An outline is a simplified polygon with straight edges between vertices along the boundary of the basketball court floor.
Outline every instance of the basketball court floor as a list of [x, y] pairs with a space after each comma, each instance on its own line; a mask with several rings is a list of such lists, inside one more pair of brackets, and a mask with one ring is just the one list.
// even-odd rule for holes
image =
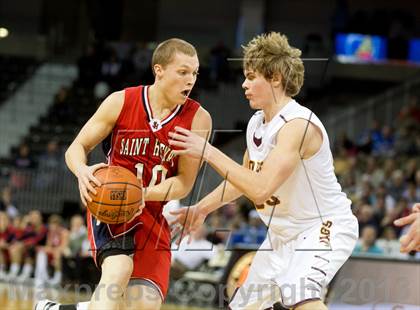
[[[71, 292], [67, 292], [62, 289], [55, 289], [51, 288], [40, 290], [35, 290], [33, 286], [20, 284], [0, 283], [0, 310], [33, 310], [36, 300], [48, 298], [48, 299], [60, 301], [60, 302], [69, 304], [74, 303], [77, 301], [86, 301], [90, 297], [86, 294]], [[197, 310], [201, 309], [214, 310], [213, 308], [203, 308], [191, 307], [187, 305], [176, 305], [164, 304], [161, 310]]]

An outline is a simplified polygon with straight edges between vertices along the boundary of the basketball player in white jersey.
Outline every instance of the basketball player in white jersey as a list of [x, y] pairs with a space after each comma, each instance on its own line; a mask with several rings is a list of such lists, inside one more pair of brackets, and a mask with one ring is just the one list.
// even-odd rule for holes
[[325, 288], [339, 269], [350, 256], [358, 238], [358, 223], [351, 211], [351, 202], [342, 191], [335, 176], [328, 136], [324, 126], [315, 114], [291, 98], [298, 94], [303, 83], [304, 69], [300, 50], [289, 46], [287, 38], [279, 33], [270, 33], [253, 38], [244, 49], [244, 68], [245, 80], [242, 86], [252, 109], [258, 110], [249, 121], [246, 135], [247, 149], [244, 155], [243, 166], [239, 165], [199, 136], [181, 128], [170, 134], [172, 146], [178, 146], [177, 154], [187, 154], [196, 158], [203, 157], [226, 181], [195, 205], [171, 213], [177, 217], [174, 223], [183, 224], [183, 236], [195, 230], [201, 225], [208, 214], [230, 201], [244, 195], [253, 201], [260, 216], [269, 228], [267, 236], [254, 258], [246, 281], [237, 291], [229, 305], [231, 309], [270, 309], [274, 303], [280, 302], [284, 308], [303, 309], [327, 309], [322, 299]]

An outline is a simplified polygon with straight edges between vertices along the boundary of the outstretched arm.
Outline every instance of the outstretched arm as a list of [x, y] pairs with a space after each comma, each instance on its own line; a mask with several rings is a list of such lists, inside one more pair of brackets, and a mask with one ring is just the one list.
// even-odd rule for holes
[[188, 154], [193, 157], [198, 157], [202, 156], [220, 175], [227, 176], [227, 180], [233, 184], [236, 188], [242, 192], [256, 204], [263, 204], [278, 187], [281, 186], [294, 171], [301, 157], [308, 157], [315, 153], [320, 147], [322, 142], [319, 138], [320, 134], [314, 125], [310, 124], [308, 125], [308, 121], [303, 119], [294, 119], [282, 127], [277, 136], [277, 140], [276, 144], [265, 160], [260, 172], [257, 173], [239, 165], [219, 150], [191, 132], [181, 128], [176, 128], [177, 132], [171, 134], [170, 144], [179, 147], [183, 150], [175, 151], [180, 154]]

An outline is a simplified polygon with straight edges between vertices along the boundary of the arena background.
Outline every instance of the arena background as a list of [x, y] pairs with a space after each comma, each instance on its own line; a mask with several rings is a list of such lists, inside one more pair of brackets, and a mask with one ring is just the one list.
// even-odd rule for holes
[[[70, 222], [74, 216], [85, 212], [80, 204], [76, 180], [64, 165], [63, 152], [106, 95], [129, 85], [145, 84], [153, 82], [149, 64], [152, 50], [158, 42], [171, 37], [185, 38], [197, 47], [200, 60], [200, 76], [191, 97], [199, 101], [212, 115], [214, 131], [211, 141], [239, 162], [245, 149], [244, 131], [251, 112], [242, 91], [241, 45], [257, 34], [267, 31], [278, 31], [287, 35], [291, 44], [302, 50], [305, 64], [305, 85], [296, 100], [312, 109], [327, 127], [335, 158], [336, 173], [344, 190], [353, 201], [353, 211], [359, 220], [362, 245], [370, 245], [369, 251], [357, 250], [335, 278], [326, 296], [330, 309], [420, 309], [420, 270], [418, 253], [400, 254], [398, 239], [403, 232], [392, 224], [393, 219], [409, 213], [414, 202], [420, 200], [420, 5], [419, 1], [339, 0], [312, 1], [254, 0], [211, 1], [173, 0], [139, 1], [84, 0], [66, 1], [38, 0], [0, 0], [0, 147], [1, 233], [8, 224], [22, 230], [42, 227], [38, 214], [49, 229], [71, 229], [70, 238], [83, 236], [84, 228]], [[234, 289], [245, 275], [254, 252], [265, 236], [265, 229], [248, 200], [241, 199], [222, 208], [207, 219], [207, 225], [197, 238], [211, 242], [214, 246], [198, 251], [174, 249], [180, 261], [174, 262], [170, 293], [164, 309], [224, 308]], [[0, 270], [0, 309], [30, 309], [36, 300], [47, 297], [65, 302], [89, 299], [89, 294], [99, 275], [88, 255], [90, 250], [83, 239], [73, 240], [76, 248], [61, 244], [60, 267], [48, 266], [49, 280], [37, 287], [36, 270], [25, 265], [40, 265], [37, 252], [32, 262], [26, 257], [10, 257], [17, 241], [5, 240], [2, 234]], [[173, 207], [192, 204], [214, 188], [222, 180], [210, 167], [204, 166], [191, 196], [180, 202], [170, 202]], [[89, 158], [91, 163], [105, 161], [99, 146]], [[11, 277], [11, 265], [16, 260], [19, 266], [18, 274]], [[37, 248], [42, 245], [42, 235], [29, 242]], [[53, 278], [57, 270], [62, 270], [62, 277]]]

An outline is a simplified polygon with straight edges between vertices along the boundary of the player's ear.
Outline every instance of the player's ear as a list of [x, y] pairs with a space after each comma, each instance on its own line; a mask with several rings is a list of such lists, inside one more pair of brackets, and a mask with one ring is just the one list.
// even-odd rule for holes
[[281, 74], [277, 73], [276, 74], [275, 73], [271, 79], [271, 83], [273, 87], [277, 88], [281, 87], [282, 83], [282, 78]]
[[162, 65], [158, 64], [155, 64], [153, 67], [154, 74], [156, 78], [161, 78], [163, 74], [163, 69]]

